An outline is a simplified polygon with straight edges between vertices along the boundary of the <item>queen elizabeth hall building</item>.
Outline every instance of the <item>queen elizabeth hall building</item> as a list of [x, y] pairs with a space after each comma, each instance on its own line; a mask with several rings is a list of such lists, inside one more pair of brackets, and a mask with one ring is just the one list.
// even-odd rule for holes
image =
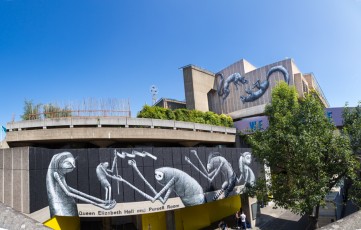
[[[48, 118], [7, 123], [6, 142], [10, 148], [0, 149], [0, 201], [40, 222], [55, 229], [201, 229], [234, 213], [241, 208], [247, 215], [248, 222], [254, 225], [256, 200], [242, 195], [245, 185], [254, 183], [261, 174], [262, 164], [252, 157], [252, 150], [241, 145], [236, 129], [188, 122], [169, 120], [146, 119], [127, 117], [72, 117]], [[191, 65], [183, 67], [186, 108], [227, 114], [232, 117], [237, 127], [241, 127], [242, 121], [262, 115], [266, 104], [270, 102], [271, 91], [278, 81], [284, 81], [291, 85], [295, 85], [300, 96], [312, 89], [318, 91], [321, 99], [328, 108], [328, 104], [312, 74], [302, 74], [291, 58], [257, 68], [243, 59], [216, 73]]]

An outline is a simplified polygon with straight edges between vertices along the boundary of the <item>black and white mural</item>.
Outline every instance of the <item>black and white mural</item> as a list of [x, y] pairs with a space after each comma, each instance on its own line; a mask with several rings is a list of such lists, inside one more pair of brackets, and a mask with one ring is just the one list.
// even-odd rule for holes
[[[121, 149], [75, 149], [59, 150], [39, 148], [31, 148], [30, 155], [30, 182], [35, 185], [31, 186], [31, 209], [35, 211], [49, 205], [50, 216], [99, 216], [132, 215], [174, 209], [201, 204], [241, 193], [246, 183], [253, 184], [259, 171], [259, 164], [253, 159], [249, 149], [229, 148], [143, 148]], [[44, 167], [47, 161], [48, 166]], [[39, 180], [44, 180], [40, 184]]]
[[[282, 73], [285, 82], [289, 85], [290, 78], [287, 69], [280, 65], [281, 66], [275, 66], [269, 69], [266, 75], [266, 79], [262, 81], [259, 79], [249, 87], [245, 91], [246, 95], [241, 95], [240, 100], [244, 103], [248, 102], [252, 102], [260, 98], [266, 91], [270, 85], [270, 77], [273, 73], [278, 72]], [[218, 95], [222, 98], [222, 102], [223, 104], [231, 92], [230, 87], [233, 83], [237, 91], [240, 84], [247, 85], [249, 82], [244, 75], [242, 77], [240, 73], [237, 72], [232, 74], [225, 78], [222, 73], [216, 73], [216, 79], [219, 79], [217, 91]]]
[[271, 102], [272, 89], [276, 86], [278, 82], [283, 81], [290, 85], [295, 85], [295, 76], [302, 74], [294, 63], [292, 59], [289, 58], [284, 60], [263, 66], [258, 68], [243, 59], [230, 65], [216, 73], [214, 78], [213, 87], [207, 92], [208, 106], [210, 111], [220, 114], [227, 114], [237, 119], [241, 118], [241, 114], [251, 114], [258, 110], [262, 107]]

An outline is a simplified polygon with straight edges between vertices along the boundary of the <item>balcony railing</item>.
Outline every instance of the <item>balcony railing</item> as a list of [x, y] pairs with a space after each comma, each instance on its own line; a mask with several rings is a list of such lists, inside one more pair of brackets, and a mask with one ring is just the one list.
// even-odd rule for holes
[[117, 117], [111, 116], [113, 117], [83, 117], [51, 118], [39, 120], [29, 120], [7, 123], [7, 130], [10, 132], [30, 130], [64, 128], [73, 128], [96, 127], [100, 128], [103, 127], [126, 128], [151, 128], [170, 129], [179, 130], [198, 131], [236, 135], [236, 129], [227, 127], [202, 124], [190, 122], [186, 122], [171, 120], [166, 120], [143, 118]]

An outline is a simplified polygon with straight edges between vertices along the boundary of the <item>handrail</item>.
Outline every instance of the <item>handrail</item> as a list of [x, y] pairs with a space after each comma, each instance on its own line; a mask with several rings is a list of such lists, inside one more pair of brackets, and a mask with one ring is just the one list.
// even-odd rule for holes
[[227, 127], [210, 125], [190, 122], [177, 121], [173, 120], [167, 120], [144, 118], [118, 117], [69, 117], [67, 118], [51, 118], [40, 120], [28, 120], [15, 122], [11, 122], [7, 123], [7, 130], [10, 132], [27, 130], [63, 128], [92, 127], [113, 127], [136, 128], [158, 128], [180, 130], [211, 132], [211, 133], [215, 132], [219, 133], [235, 135], [236, 133], [236, 129]]

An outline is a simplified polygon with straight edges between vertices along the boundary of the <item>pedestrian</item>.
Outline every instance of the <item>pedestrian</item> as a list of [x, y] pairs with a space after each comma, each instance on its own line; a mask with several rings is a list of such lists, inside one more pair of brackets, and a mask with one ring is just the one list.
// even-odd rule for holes
[[220, 221], [220, 224], [219, 222], [218, 227], [222, 230], [226, 230], [227, 228], [227, 226], [225, 222], [224, 221]]
[[242, 229], [247, 229], [246, 222], [246, 215], [244, 213], [243, 211], [240, 217], [241, 217], [241, 223]]
[[237, 230], [238, 229], [242, 228], [241, 227], [241, 212], [239, 211], [237, 211], [235, 215], [236, 223]]

